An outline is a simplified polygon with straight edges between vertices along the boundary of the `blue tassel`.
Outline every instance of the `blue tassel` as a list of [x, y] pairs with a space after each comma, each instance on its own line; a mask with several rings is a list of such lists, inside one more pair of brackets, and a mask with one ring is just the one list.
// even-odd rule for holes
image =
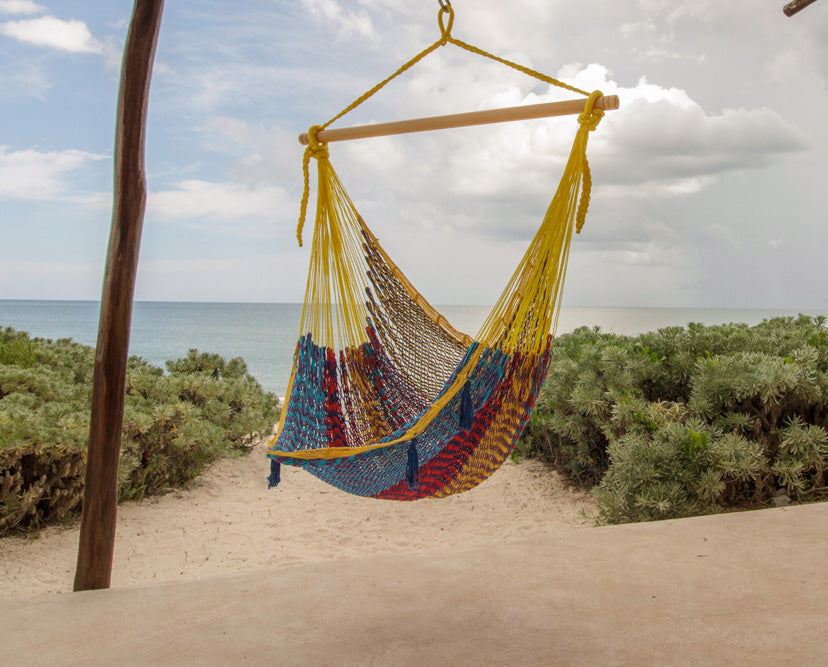
[[471, 429], [473, 425], [474, 410], [473, 409], [470, 385], [468, 379], [464, 385], [461, 400], [459, 422], [460, 428], [467, 430]]
[[280, 477], [281, 463], [277, 459], [271, 458], [271, 469], [270, 474], [267, 479], [269, 489], [278, 486], [281, 480]]
[[416, 439], [410, 441], [408, 452], [408, 456], [406, 477], [406, 481], [410, 489], [417, 489], [419, 485], [419, 465], [418, 454], [416, 446]]

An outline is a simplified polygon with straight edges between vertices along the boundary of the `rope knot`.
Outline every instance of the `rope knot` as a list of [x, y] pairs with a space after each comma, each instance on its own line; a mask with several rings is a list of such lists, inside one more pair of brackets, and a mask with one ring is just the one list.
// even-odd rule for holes
[[[450, 32], [454, 21], [454, 11], [450, 3], [446, 1], [444, 5], [442, 0], [440, 3], [440, 9], [438, 13], [438, 23], [440, 28], [441, 34], [440, 44], [443, 45], [452, 40]], [[443, 15], [444, 13], [448, 14], [448, 21], [445, 25]]]
[[579, 124], [588, 131], [594, 131], [597, 127], [604, 115], [603, 109], [598, 109], [594, 108], [595, 101], [604, 94], [600, 91], [596, 90], [588, 96], [585, 106], [584, 111], [579, 115], [578, 120]]
[[317, 138], [317, 132], [321, 130], [323, 126], [315, 125], [310, 127], [307, 134], [308, 136], [308, 145], [305, 151], [306, 157], [313, 157], [317, 159], [329, 157], [329, 151], [326, 143], [319, 142]]

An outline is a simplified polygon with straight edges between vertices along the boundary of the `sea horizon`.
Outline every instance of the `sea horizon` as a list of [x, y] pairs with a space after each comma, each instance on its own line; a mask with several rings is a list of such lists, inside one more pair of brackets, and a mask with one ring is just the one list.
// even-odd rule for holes
[[[165, 362], [184, 357], [190, 349], [219, 354], [225, 358], [242, 357], [251, 373], [268, 391], [284, 396], [291, 369], [292, 357], [299, 331], [302, 303], [292, 302], [150, 301], [134, 301], [129, 353], [163, 369]], [[686, 326], [690, 321], [707, 325], [742, 322], [753, 325], [771, 317], [802, 314], [828, 317], [828, 308], [775, 308], [579, 306], [562, 306], [556, 334], [567, 333], [581, 326], [598, 327], [603, 331], [633, 335], [669, 326]], [[94, 347], [97, 341], [100, 300], [0, 299], [0, 327], [11, 327], [37, 337], [53, 340], [67, 338]], [[491, 305], [434, 305], [458, 329], [474, 335], [485, 320]]]
[[[714, 310], [762, 310], [766, 311], [787, 310], [817, 310], [828, 311], [828, 303], [824, 306], [700, 306], [662, 305], [623, 305], [619, 306], [579, 305], [568, 304], [561, 307], [568, 308], [645, 309], [681, 309]], [[229, 305], [233, 304], [248, 305], [302, 305], [303, 301], [232, 301], [210, 300], [134, 299], [133, 303], [160, 303], [215, 304]], [[47, 299], [25, 298], [0, 298], [0, 303], [26, 302], [71, 303], [100, 303], [100, 299]], [[459, 304], [449, 303], [437, 304], [435, 301], [434, 306], [459, 306], [490, 307], [494, 304], [478, 303], [471, 303]]]

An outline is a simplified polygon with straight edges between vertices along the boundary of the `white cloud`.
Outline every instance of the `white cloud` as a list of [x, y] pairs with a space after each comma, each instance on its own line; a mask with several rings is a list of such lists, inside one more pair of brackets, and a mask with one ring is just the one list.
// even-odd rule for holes
[[[589, 142], [595, 189], [584, 235], [576, 238], [566, 293], [580, 303], [663, 305], [709, 299], [751, 304], [771, 297], [825, 303], [824, 231], [818, 224], [826, 131], [820, 117], [828, 68], [828, 13], [815, 10], [804, 20], [786, 20], [778, 10], [756, 11], [753, 0], [703, 1], [682, 5], [666, 0], [593, 0], [588, 11], [570, 0], [456, 0], [455, 37], [551, 74], [622, 96], [622, 110], [608, 114]], [[237, 258], [254, 246], [257, 253], [285, 251], [295, 262], [283, 273], [281, 256], [271, 266], [277, 283], [301, 292], [311, 224], [301, 251], [293, 239], [299, 197], [301, 152], [294, 134], [330, 116], [437, 37], [436, 7], [404, 0], [306, 0], [286, 13], [281, 4], [244, 0], [231, 6], [207, 2], [193, 22], [168, 24], [154, 76], [148, 165], [151, 188], [143, 273], [147, 286], [152, 267], [157, 287], [150, 298], [240, 298], [261, 281], [260, 266], [244, 259], [225, 265], [208, 258]], [[330, 145], [333, 162], [357, 206], [400, 266], [435, 303], [492, 301], [508, 277], [556, 187], [577, 124], [570, 117]], [[449, 46], [437, 51], [337, 126], [544, 101], [555, 92], [509, 69]], [[48, 88], [48, 78], [82, 73], [61, 67], [53, 49], [18, 48], [7, 38], [8, 63], [0, 63], [0, 97], [13, 95], [31, 108], [48, 93], [49, 107], [24, 119], [92, 137], [111, 131], [96, 113], [60, 117], [74, 80]], [[8, 170], [10, 147], [0, 157], [2, 197], [52, 197], [57, 206], [33, 208], [59, 220], [63, 201], [81, 198], [69, 186], [106, 166], [100, 163], [63, 170], [72, 154], [44, 167]], [[95, 3], [47, 3], [50, 8], [13, 15], [7, 8], [32, 4], [0, 0], [0, 22], [50, 15], [83, 20], [104, 49], [95, 57], [115, 70], [124, 33], [123, 12], [93, 20]], [[101, 110], [117, 81], [101, 67], [82, 72], [99, 90], [82, 96]], [[57, 291], [74, 279], [69, 272], [52, 276]], [[14, 201], [5, 215], [11, 220], [27, 208]], [[21, 116], [20, 130], [28, 136], [40, 136]], [[244, 294], [230, 293], [234, 283], [246, 283]], [[42, 269], [33, 266], [24, 280]]]
[[77, 299], [96, 300], [100, 298], [103, 261], [94, 262], [70, 261], [54, 257], [46, 259], [26, 259], [20, 260], [0, 259], [0, 291], [5, 299], [40, 299], [44, 298], [73, 300]]
[[739, 230], [714, 222], [700, 227], [700, 235], [710, 240], [715, 246], [727, 248], [730, 252], [735, 252], [739, 250], [742, 244], [742, 240], [740, 237]]
[[296, 202], [279, 187], [267, 186], [253, 188], [234, 182], [215, 182], [193, 179], [175, 183], [174, 189], [151, 192], [148, 201], [148, 214], [161, 220], [180, 221], [235, 223], [233, 229], [241, 236], [261, 235], [267, 231], [267, 226], [252, 226], [246, 223], [251, 217], [270, 221], [283, 216], [289, 209], [292, 213], [296, 208]]
[[29, 0], [0, 0], [0, 14], [9, 14], [26, 15], [39, 13], [45, 10], [45, 8]]
[[652, 240], [647, 242], [626, 243], [611, 249], [598, 251], [597, 255], [600, 260], [606, 262], [614, 262], [627, 265], [644, 266], [656, 266], [669, 267], [677, 269], [687, 268], [687, 262], [681, 251], [680, 247], [668, 245]]
[[259, 124], [253, 124], [238, 118], [223, 116], [213, 116], [206, 119], [202, 128], [204, 147], [211, 151], [229, 154], [237, 158], [229, 170], [233, 180], [252, 186], [264, 183], [271, 184], [275, 181], [292, 181], [296, 184], [303, 148], [297, 141], [297, 127], [290, 131], [278, 126]]
[[371, 18], [364, 9], [358, 12], [343, 9], [337, 0], [302, 0], [303, 7], [319, 22], [331, 27], [337, 27], [339, 37], [345, 39], [350, 37], [365, 38], [376, 41], [376, 36]]
[[[615, 197], [681, 197], [700, 192], [724, 172], [762, 168], [779, 160], [781, 156], [806, 149], [804, 134], [772, 109], [725, 109], [719, 113], [709, 113], [683, 89], [660, 86], [641, 77], [634, 86], [624, 87], [612, 79], [606, 66], [565, 65], [556, 76], [584, 90], [597, 90], [621, 96], [622, 109], [607, 113], [602, 125], [590, 138], [589, 155], [596, 175], [596, 186]], [[576, 128], [574, 119], [555, 118], [444, 133], [411, 141], [395, 138], [382, 145], [374, 140], [333, 150], [360, 170], [363, 180], [386, 179], [397, 171], [399, 182], [407, 183], [414, 174], [427, 180], [422, 190], [483, 198], [487, 203], [501, 198], [515, 199], [550, 192], [571, 147]], [[461, 100], [469, 93], [453, 84], [475, 79], [470, 69], [437, 67], [412, 80], [407, 91], [394, 99], [401, 109], [410, 104], [424, 105], [427, 93], [439, 91], [440, 112], [453, 103], [455, 112], [478, 106]], [[551, 88], [541, 93], [533, 92], [531, 78], [525, 92], [515, 85], [510, 74], [499, 77], [495, 73], [481, 85], [483, 106], [530, 104], [574, 96]], [[418, 155], [429, 154], [429, 163], [442, 165], [441, 170], [420, 169]]]
[[771, 80], [778, 84], [783, 84], [790, 78], [791, 72], [796, 72], [803, 68], [803, 62], [802, 54], [798, 51], [794, 49], [789, 49], [784, 51], [778, 52], [764, 64], [764, 68]]
[[767, 108], [745, 109], [724, 109], [721, 113], [711, 114], [695, 103], [684, 105], [666, 95], [661, 99], [621, 89], [624, 110], [607, 123], [603, 133], [597, 134], [592, 154], [601, 165], [602, 178], [605, 183], [628, 184], [655, 182], [668, 185], [679, 195], [694, 192], [711, 183], [711, 177], [730, 171], [760, 169], [778, 161], [782, 156], [805, 150], [807, 143], [803, 133], [774, 110]]
[[29, 44], [76, 53], [94, 53], [99, 54], [104, 52], [104, 47], [102, 43], [94, 39], [86, 23], [79, 20], [64, 20], [49, 16], [43, 16], [38, 18], [0, 23], [0, 33], [7, 36]]
[[[105, 39], [101, 46], [101, 54], [103, 55], [104, 65], [107, 70], [111, 72], [119, 72], [122, 64], [123, 50], [124, 45], [122, 41], [119, 41], [110, 36]], [[164, 70], [164, 65], [156, 61], [153, 64], [153, 76], [156, 76]]]
[[307, 273], [307, 258], [305, 254], [296, 252], [285, 253], [268, 252], [241, 257], [227, 258], [156, 259], [144, 256], [139, 264], [135, 296], [136, 300], [176, 301], [181, 299], [183, 294], [191, 301], [299, 302], [303, 299], [304, 281], [295, 278]]
[[[631, 266], [640, 277], [648, 270], [670, 271], [677, 276], [699, 264], [685, 246], [710, 242], [698, 227], [682, 228], [687, 218], [676, 214], [677, 198], [697, 209], [707, 196], [721, 196], [717, 184], [729, 174], [760, 171], [807, 147], [804, 133], [779, 113], [769, 108], [707, 109], [684, 88], [654, 83], [642, 76], [626, 87], [614, 79], [604, 65], [563, 66], [557, 76], [585, 90], [599, 89], [621, 97], [622, 109], [607, 114], [598, 130], [590, 136], [589, 154], [595, 187], [584, 251], [626, 272]], [[419, 288], [438, 290], [430, 269], [423, 271], [412, 257], [429, 257], [432, 266], [451, 263], [433, 247], [467, 247], [473, 237], [477, 254], [500, 264], [507, 243], [517, 239], [520, 246], [535, 230], [557, 185], [577, 127], [574, 117], [512, 123], [330, 145], [332, 160], [361, 213], [377, 234], [389, 239], [388, 251], [402, 262]], [[498, 67], [446, 63], [437, 58], [381, 101], [394, 110], [379, 120], [464, 111], [482, 107], [536, 103], [572, 97]], [[449, 280], [460, 301], [471, 298], [455, 277]], [[227, 123], [227, 135], [244, 136], [247, 128]], [[598, 252], [596, 242], [609, 244]], [[492, 294], [498, 279], [486, 288]]]
[[[727, 171], [763, 168], [784, 155], [804, 150], [807, 144], [804, 134], [777, 112], [768, 108], [746, 109], [725, 109], [720, 113], [708, 113], [683, 90], [650, 83], [642, 76], [634, 87], [625, 87], [612, 80], [608, 69], [595, 63], [586, 67], [566, 65], [558, 74], [559, 78], [585, 90], [601, 89], [605, 94], [618, 94], [622, 102], [621, 110], [607, 113], [601, 127], [591, 136], [589, 152], [595, 170], [600, 170], [599, 184], [632, 186], [631, 196], [641, 196], [642, 191], [663, 196], [682, 196], [698, 192], [712, 183], [716, 175]], [[548, 175], [566, 156], [574, 134], [574, 124], [559, 118], [539, 122], [506, 124], [485, 132], [461, 150], [454, 149], [447, 161], [455, 167], [452, 182], [466, 191], [496, 196], [508, 192], [530, 192], [549, 187]], [[531, 92], [511, 103], [537, 103], [559, 98], [562, 94], [552, 90], [540, 95]], [[471, 179], [473, 187], [461, 187]]]
[[715, 178], [711, 176], [695, 176], [697, 177], [663, 179], [659, 177], [638, 181], [633, 184], [627, 183], [623, 184], [597, 185], [595, 190], [596, 196], [611, 198], [622, 198], [645, 201], [655, 198], [678, 198], [696, 194], [700, 192], [715, 182]]
[[221, 151], [228, 150], [232, 152], [237, 146], [251, 147], [255, 142], [256, 130], [251, 124], [241, 119], [225, 116], [213, 116], [206, 119], [203, 127], [209, 134], [208, 140], [211, 149]]
[[198, 112], [211, 112], [215, 109], [228, 105], [240, 106], [248, 108], [269, 99], [273, 90], [303, 86], [323, 76], [318, 72], [306, 67], [293, 68], [242, 62], [224, 61], [219, 63], [199, 64], [195, 67], [186, 66], [174, 68], [167, 65], [155, 73], [167, 75], [163, 81], [153, 82], [164, 85], [163, 91], [169, 96], [169, 104], [177, 109], [184, 105]]
[[107, 156], [72, 149], [68, 150], [42, 152], [32, 149], [17, 151], [9, 151], [7, 146], [0, 146], [0, 198], [26, 200], [76, 201], [80, 203], [99, 203], [99, 196], [70, 193], [65, 179], [67, 175]]
[[7, 99], [31, 97], [46, 102], [47, 94], [52, 86], [40, 62], [20, 60], [16, 62], [8, 62], [0, 65], [0, 99]]

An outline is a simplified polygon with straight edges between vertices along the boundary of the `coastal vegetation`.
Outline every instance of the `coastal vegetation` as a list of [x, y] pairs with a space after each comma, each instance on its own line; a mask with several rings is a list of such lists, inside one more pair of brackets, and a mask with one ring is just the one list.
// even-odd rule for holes
[[553, 361], [534, 414], [519, 446], [519, 454], [544, 457], [575, 486], [593, 489], [597, 500], [599, 522], [610, 523], [676, 518], [738, 509], [828, 498], [828, 334], [823, 317], [802, 316], [769, 319], [754, 327], [743, 324], [673, 327], [631, 337], [582, 328], [555, 339]]
[[[824, 317], [770, 318], [755, 327], [743, 324], [673, 327], [629, 337], [584, 327], [555, 339], [553, 361], [533, 415], [515, 455], [545, 458], [576, 487], [593, 489], [600, 523], [615, 523], [674, 518], [740, 509], [828, 499], [828, 331]], [[78, 510], [82, 499], [94, 350], [69, 339], [45, 340], [8, 328], [0, 330], [0, 535], [63, 520]], [[138, 357], [129, 358], [118, 498], [135, 499], [189, 482], [217, 458], [247, 452], [256, 440], [269, 432], [278, 418], [278, 398], [264, 390], [248, 372], [244, 361], [191, 350], [186, 357], [166, 363], [166, 372]]]
[[[64, 338], [55, 341], [29, 337], [28, 333], [0, 328], [0, 535], [19, 528], [32, 528], [64, 519], [78, 510], [82, 500], [89, 421], [94, 349]], [[129, 358], [122, 446], [119, 471], [119, 500], [137, 499], [190, 481], [219, 457], [236, 455], [249, 450], [257, 439], [270, 432], [278, 418], [278, 398], [262, 389], [240, 357], [227, 361], [218, 355], [191, 350], [185, 358], [166, 363], [166, 372], [138, 357]]]

